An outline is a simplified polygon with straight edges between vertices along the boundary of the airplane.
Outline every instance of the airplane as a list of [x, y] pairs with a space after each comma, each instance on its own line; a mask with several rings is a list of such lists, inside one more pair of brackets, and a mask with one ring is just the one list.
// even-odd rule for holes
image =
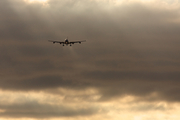
[[68, 45], [69, 43], [71, 47], [73, 45], [71, 44], [77, 43], [81, 44], [81, 42], [86, 42], [86, 40], [78, 41], [74, 41], [70, 42], [68, 39], [67, 37], [64, 42], [62, 41], [48, 40], [49, 42], [53, 42], [54, 45], [56, 43], [63, 44], [64, 47], [64, 43], [67, 47]]

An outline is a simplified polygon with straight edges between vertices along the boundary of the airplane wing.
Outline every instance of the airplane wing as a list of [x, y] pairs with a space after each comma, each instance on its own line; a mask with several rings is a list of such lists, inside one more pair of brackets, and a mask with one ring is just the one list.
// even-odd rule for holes
[[86, 42], [86, 40], [85, 40], [81, 40], [83, 41], [73, 41], [69, 43], [71, 44], [77, 43]]
[[61, 43], [59, 44], [66, 43], [61, 41], [48, 40], [50, 42], [57, 43]]

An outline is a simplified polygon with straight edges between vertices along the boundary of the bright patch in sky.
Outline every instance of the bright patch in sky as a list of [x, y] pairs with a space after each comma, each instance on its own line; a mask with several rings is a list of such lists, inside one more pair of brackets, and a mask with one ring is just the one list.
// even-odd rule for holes
[[26, 0], [24, 1], [31, 2], [47, 2], [47, 0]]
[[153, 2], [153, 0], [135, 0], [137, 1], [133, 0], [127, 0], [129, 1], [125, 0], [113, 0], [113, 3], [117, 4], [117, 5], [125, 3], [129, 3], [140, 2], [146, 3]]

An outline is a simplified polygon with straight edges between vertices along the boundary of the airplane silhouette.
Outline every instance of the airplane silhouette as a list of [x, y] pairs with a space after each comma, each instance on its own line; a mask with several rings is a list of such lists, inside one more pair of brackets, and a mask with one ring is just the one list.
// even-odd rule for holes
[[64, 44], [68, 46], [70, 43], [70, 46], [75, 43], [77, 43], [81, 44], [81, 42], [86, 42], [86, 40], [78, 41], [72, 41], [70, 42], [67, 37], [65, 40], [66, 41], [58, 41], [52, 40], [48, 40], [49, 42], [53, 42], [54, 45], [56, 43], [63, 44], [64, 47]]

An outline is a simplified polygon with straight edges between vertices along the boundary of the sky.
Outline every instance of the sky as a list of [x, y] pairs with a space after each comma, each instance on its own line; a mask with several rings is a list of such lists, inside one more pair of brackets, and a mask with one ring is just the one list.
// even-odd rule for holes
[[[180, 1], [178, 0], [1, 0], [0, 3], [0, 90], [0, 120], [180, 120], [180, 53]], [[53, 44], [47, 40], [56, 40], [63, 41], [67, 36], [70, 41], [87, 39], [81, 44], [75, 44], [71, 46], [63, 46], [59, 44]]]

